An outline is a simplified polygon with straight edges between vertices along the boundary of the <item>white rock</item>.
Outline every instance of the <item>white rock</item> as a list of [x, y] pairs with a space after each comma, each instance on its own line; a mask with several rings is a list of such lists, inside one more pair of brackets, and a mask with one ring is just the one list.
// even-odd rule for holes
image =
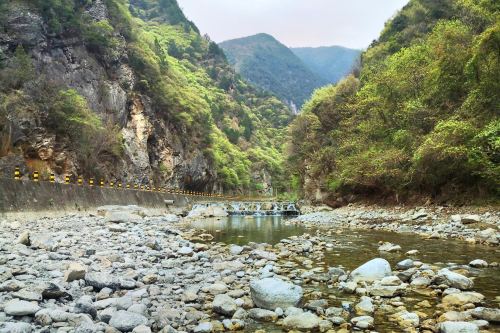
[[389, 242], [386, 242], [379, 246], [378, 250], [382, 252], [394, 252], [402, 250], [400, 245], [393, 244]]
[[433, 280], [433, 283], [437, 285], [444, 284], [454, 288], [457, 288], [461, 290], [467, 290], [472, 288], [474, 284], [472, 280], [468, 278], [463, 275], [456, 273], [445, 268], [440, 270], [439, 270]]
[[481, 219], [479, 215], [472, 214], [468, 214], [466, 215], [462, 215], [461, 218], [461, 222], [464, 224], [468, 224], [477, 223], [481, 222]]
[[266, 278], [259, 280], [255, 280], [250, 283], [250, 288], [251, 296], [254, 302], [258, 307], [274, 311], [277, 307], [286, 308], [293, 306], [297, 306], [303, 298], [303, 292], [301, 287], [277, 278]]
[[71, 282], [77, 280], [84, 279], [87, 270], [85, 266], [80, 263], [74, 262], [75, 263], [70, 263], [70, 264], [67, 269], [64, 276], [64, 281], [69, 282]]
[[111, 318], [109, 324], [113, 327], [121, 331], [127, 332], [132, 331], [136, 327], [142, 325], [146, 325], [148, 322], [147, 318], [139, 314], [122, 310], [119, 310], [114, 313]]
[[480, 259], [475, 259], [469, 263], [469, 266], [477, 268], [484, 268], [488, 267], [488, 263], [484, 260]]
[[443, 322], [438, 325], [440, 333], [479, 333], [479, 331], [478, 327], [474, 324], [467, 322], [457, 322], [445, 321], [447, 322]]
[[320, 322], [320, 318], [316, 315], [312, 313], [308, 312], [305, 312], [297, 314], [291, 315], [287, 317], [283, 320], [283, 327], [288, 330], [302, 330], [311, 331], [319, 327]]
[[216, 295], [212, 303], [212, 309], [217, 313], [228, 316], [232, 316], [236, 311], [238, 308], [233, 298], [225, 294], [218, 294], [220, 295]]
[[390, 265], [388, 261], [384, 259], [380, 258], [375, 258], [360, 266], [351, 272], [349, 279], [353, 281], [373, 281], [381, 279], [386, 276], [390, 276], [392, 274]]
[[39, 312], [40, 308], [36, 303], [20, 300], [11, 300], [6, 303], [4, 308], [4, 312], [9, 315], [15, 316], [34, 315], [38, 310]]

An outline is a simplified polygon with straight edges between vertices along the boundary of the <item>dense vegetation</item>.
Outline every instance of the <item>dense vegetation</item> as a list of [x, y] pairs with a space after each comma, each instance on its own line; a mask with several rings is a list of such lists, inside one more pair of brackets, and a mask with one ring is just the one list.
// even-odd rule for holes
[[320, 189], [332, 199], [349, 194], [373, 195], [379, 197], [388, 196], [399, 198], [422, 194], [442, 199], [472, 196], [499, 196], [500, 185], [500, 2], [493, 0], [411, 0], [394, 19], [388, 22], [381, 36], [362, 56], [362, 65], [359, 77], [350, 76], [336, 85], [319, 89], [305, 105], [301, 114], [291, 125], [288, 152], [291, 187], [310, 197]]
[[351, 49], [339, 46], [332, 46], [328, 47], [311, 47], [291, 48], [292, 52], [298, 57], [316, 74], [329, 83], [336, 83], [347, 75], [356, 70], [359, 65], [360, 50]]
[[258, 34], [253, 36], [226, 41], [220, 44], [226, 55], [229, 61], [242, 76], [249, 81], [262, 89], [272, 92], [282, 100], [290, 104], [293, 103], [296, 107], [301, 107], [305, 100], [309, 98], [314, 90], [328, 82], [312, 72], [290, 49], [271, 36], [266, 34]]
[[[157, 116], [177, 128], [185, 145], [200, 149], [212, 162], [220, 183], [227, 189], [258, 189], [260, 185], [252, 181], [252, 173], [266, 170], [277, 178], [282, 174], [282, 146], [284, 142], [284, 129], [292, 119], [291, 111], [277, 99], [250, 86], [233, 71], [220, 48], [207, 37], [201, 36], [194, 24], [186, 19], [175, 0], [131, 0], [106, 0], [105, 4], [109, 13], [109, 19], [95, 21], [86, 12], [91, 0], [37, 0], [23, 2], [42, 14], [50, 34], [59, 38], [78, 38], [100, 63], [111, 71], [117, 63], [124, 61], [131, 66], [137, 79], [135, 87], [126, 87], [129, 95], [142, 94], [151, 98]], [[32, 110], [42, 110], [44, 115], [41, 120], [46, 129], [57, 136], [57, 140], [79, 156], [81, 169], [99, 175], [97, 162], [91, 156], [105, 156], [118, 161], [122, 153], [120, 131], [114, 124], [117, 119], [106, 119], [90, 110], [87, 101], [74, 90], [65, 87], [46, 84], [47, 78], [37, 76], [27, 49], [20, 45], [14, 55], [0, 55], [0, 127], [2, 131], [9, 126], [8, 118]], [[3, 154], [15, 149], [5, 138]]]

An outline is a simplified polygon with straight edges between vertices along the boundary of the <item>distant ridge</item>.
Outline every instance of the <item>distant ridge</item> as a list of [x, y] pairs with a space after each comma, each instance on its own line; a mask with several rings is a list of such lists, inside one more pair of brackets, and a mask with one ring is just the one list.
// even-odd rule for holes
[[331, 46], [329, 47], [311, 47], [291, 48], [294, 54], [302, 60], [314, 73], [330, 83], [336, 83], [341, 79], [348, 74], [358, 65], [360, 57], [361, 50], [351, 49], [340, 46]]
[[290, 105], [300, 107], [311, 95], [315, 89], [328, 83], [327, 81], [316, 74], [309, 68], [287, 47], [271, 36], [267, 34], [262, 33], [257, 35], [225, 41], [219, 44], [224, 51], [228, 60], [242, 76], [252, 83], [261, 88], [271, 92]]

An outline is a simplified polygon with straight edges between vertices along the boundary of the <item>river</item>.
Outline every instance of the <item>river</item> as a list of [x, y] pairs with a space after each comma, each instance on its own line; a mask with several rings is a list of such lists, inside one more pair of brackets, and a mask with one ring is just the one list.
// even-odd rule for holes
[[[409, 257], [405, 253], [410, 250], [418, 250], [418, 253], [410, 258], [440, 267], [446, 267], [452, 264], [459, 265], [466, 265], [474, 259], [483, 259], [490, 263], [500, 260], [500, 248], [474, 244], [458, 240], [434, 239], [426, 239], [410, 234], [371, 230], [332, 229], [328, 230], [323, 229], [320, 233], [323, 240], [331, 243], [333, 247], [325, 249], [324, 256], [311, 256], [307, 259], [312, 260], [314, 268], [321, 268], [325, 271], [332, 266], [341, 266], [348, 270], [352, 270], [362, 264], [376, 257], [382, 257], [388, 260], [393, 268], [397, 262]], [[320, 230], [313, 228], [307, 228], [299, 224], [288, 223], [289, 218], [280, 216], [256, 216], [252, 217], [230, 216], [226, 218], [216, 218], [200, 220], [192, 223], [192, 227], [204, 230], [214, 236], [214, 241], [229, 244], [245, 245], [250, 242], [275, 244], [286, 238], [293, 236], [299, 236], [305, 233], [315, 234]], [[490, 267], [483, 269], [471, 269], [471, 276], [474, 280], [474, 290], [486, 296], [486, 305], [493, 307], [498, 307], [500, 291], [500, 267]], [[435, 311], [436, 299], [425, 293], [410, 292], [402, 300], [409, 311], [416, 310], [426, 313], [430, 318]], [[325, 284], [313, 283], [303, 286], [306, 294], [313, 291], [320, 291], [327, 295], [329, 306], [340, 306], [341, 301], [356, 301], [356, 296], [346, 294], [339, 291], [335, 288], [328, 288]], [[403, 251], [395, 253], [381, 253], [377, 250], [379, 241], [387, 241], [401, 246]], [[383, 332], [401, 329], [375, 313], [376, 323], [382, 323], [375, 327]], [[415, 305], [425, 299], [431, 304], [431, 308], [423, 308]], [[266, 325], [267, 331], [281, 331], [276, 327]], [[500, 326], [490, 327], [490, 331], [500, 332]], [[300, 266], [305, 258], [297, 258], [296, 262]], [[262, 326], [258, 324], [251, 329]]]

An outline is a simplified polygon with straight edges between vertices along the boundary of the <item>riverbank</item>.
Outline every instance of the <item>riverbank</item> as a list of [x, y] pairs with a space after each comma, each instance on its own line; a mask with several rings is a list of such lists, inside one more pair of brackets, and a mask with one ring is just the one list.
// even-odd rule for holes
[[184, 218], [174, 213], [158, 215], [150, 210], [133, 207], [106, 207], [89, 214], [76, 214], [55, 218], [40, 218], [29, 221], [3, 220], [0, 228], [0, 332], [154, 332], [173, 333], [177, 332], [266, 331], [270, 332], [294, 330], [347, 333], [352, 329], [369, 331], [442, 332], [479, 332], [498, 332], [500, 317], [498, 292], [477, 293], [477, 279], [482, 279], [483, 272], [490, 272], [489, 276], [497, 276], [498, 264], [486, 257], [473, 262], [445, 263], [425, 262], [418, 257], [424, 253], [401, 254], [388, 261], [379, 254], [370, 250], [368, 263], [360, 262], [358, 258], [335, 259], [336, 250], [350, 247], [350, 238], [341, 239], [339, 235], [349, 236], [344, 228], [316, 228], [307, 233], [290, 236], [274, 244], [251, 242], [241, 246], [212, 241], [213, 234], [189, 226], [194, 221], [203, 225], [205, 218]]
[[327, 206], [317, 207], [301, 207], [303, 214], [292, 222], [313, 226], [319, 226], [323, 227], [382, 230], [394, 232], [410, 233], [427, 238], [443, 239], [452, 238], [464, 240], [470, 243], [480, 243], [495, 246], [500, 245], [500, 210], [492, 207], [479, 208], [475, 207], [441, 207], [437, 206], [409, 208], [403, 207], [394, 207], [390, 208], [375, 206], [352, 205], [332, 210]]

